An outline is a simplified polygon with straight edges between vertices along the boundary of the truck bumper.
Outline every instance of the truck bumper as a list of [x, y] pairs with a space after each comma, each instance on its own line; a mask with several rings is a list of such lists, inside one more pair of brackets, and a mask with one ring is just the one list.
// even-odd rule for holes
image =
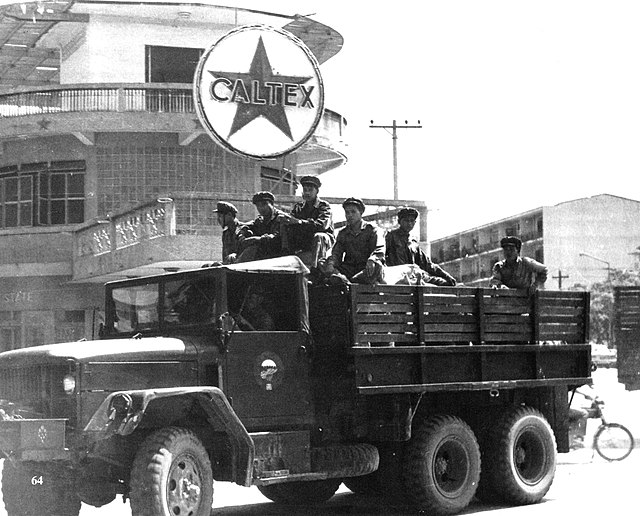
[[69, 450], [65, 447], [65, 433], [66, 419], [17, 419], [0, 421], [0, 451], [7, 457], [19, 460], [45, 461], [54, 460], [65, 460], [70, 458]]

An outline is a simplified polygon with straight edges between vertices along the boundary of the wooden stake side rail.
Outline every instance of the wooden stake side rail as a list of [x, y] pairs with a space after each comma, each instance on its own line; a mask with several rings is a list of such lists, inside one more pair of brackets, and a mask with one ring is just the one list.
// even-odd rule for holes
[[615, 286], [614, 291], [614, 306], [613, 335], [615, 346], [617, 350], [617, 365], [619, 381], [623, 383], [627, 390], [640, 390], [640, 286]]
[[375, 348], [353, 347], [349, 352], [354, 358], [356, 373], [356, 387], [361, 394], [369, 394], [409, 392], [426, 392], [442, 390], [474, 390], [492, 388], [506, 388], [559, 385], [579, 385], [590, 382], [591, 349], [589, 344], [553, 345], [512, 344], [508, 345], [425, 346], [380, 347]]
[[551, 341], [570, 344], [587, 342], [588, 337], [589, 293], [572, 291], [540, 291], [530, 297], [524, 290], [496, 290], [479, 288], [390, 285], [350, 285], [350, 289], [353, 324], [352, 342], [354, 346], [384, 346], [434, 344], [461, 345], [499, 343], [509, 344], [518, 343], [524, 344]]

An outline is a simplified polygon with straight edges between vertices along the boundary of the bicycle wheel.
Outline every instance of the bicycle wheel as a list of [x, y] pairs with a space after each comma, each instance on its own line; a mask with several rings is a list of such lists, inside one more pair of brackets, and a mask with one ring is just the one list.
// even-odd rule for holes
[[600, 426], [596, 432], [594, 439], [594, 448], [601, 457], [609, 461], [619, 461], [624, 459], [632, 452], [634, 445], [634, 439], [631, 433], [627, 428], [620, 424], [614, 423], [608, 423]]

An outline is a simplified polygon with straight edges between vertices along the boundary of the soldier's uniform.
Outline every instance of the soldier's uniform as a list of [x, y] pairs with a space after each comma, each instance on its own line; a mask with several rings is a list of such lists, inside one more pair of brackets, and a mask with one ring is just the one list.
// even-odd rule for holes
[[[238, 232], [238, 236], [242, 238], [259, 237], [258, 240], [247, 245], [241, 241], [238, 246], [242, 252], [238, 260], [242, 262], [253, 260], [263, 259], [280, 256], [282, 255], [282, 247], [279, 216], [284, 215], [284, 212], [274, 207], [271, 216], [266, 220], [261, 214], [254, 220], [243, 225]], [[251, 200], [255, 204], [261, 201], [266, 201], [273, 205], [275, 198], [272, 193], [263, 191], [255, 194]]]
[[[382, 280], [382, 268], [384, 263], [385, 249], [385, 242], [381, 231], [371, 223], [362, 220], [359, 226], [354, 229], [347, 225], [339, 231], [331, 253], [330, 261], [335, 268], [348, 279], [357, 282], [371, 283]], [[349, 204], [356, 205], [362, 214], [365, 208], [364, 204], [360, 199], [350, 198], [343, 202], [343, 207]], [[368, 259], [373, 259], [377, 268], [372, 276], [365, 271]]]
[[222, 233], [222, 261], [224, 264], [233, 263], [237, 257], [238, 249], [238, 233], [242, 225], [236, 217], [238, 210], [233, 204], [226, 202], [220, 201], [213, 212], [222, 215], [230, 214], [234, 217], [233, 221], [224, 227]]
[[[289, 224], [285, 225], [286, 237], [286, 246], [291, 253], [303, 252], [307, 251], [311, 252], [310, 266], [316, 266], [319, 259], [327, 257], [335, 241], [331, 207], [329, 203], [317, 197], [314, 203], [303, 201], [295, 203], [291, 212], [291, 216], [298, 220], [298, 224]], [[308, 184], [320, 188], [322, 182], [315, 176], [304, 176], [299, 180], [302, 185]]]
[[[385, 237], [386, 251], [386, 266], [393, 266], [414, 264], [427, 273], [428, 277], [423, 279], [427, 282], [439, 285], [456, 286], [456, 279], [438, 265], [433, 263], [429, 257], [420, 249], [418, 241], [401, 227], [388, 232]], [[415, 219], [418, 215], [418, 211], [413, 208], [402, 208], [397, 214], [399, 222], [403, 217], [410, 217]], [[427, 279], [430, 277], [435, 279]]]
[[[517, 256], [514, 262], [505, 259], [497, 262], [493, 265], [492, 276], [489, 285], [494, 288], [505, 288], [528, 289], [532, 291], [546, 282], [548, 272], [548, 268], [543, 264], [531, 258]], [[522, 243], [520, 239], [516, 237], [506, 237], [501, 240], [501, 245], [503, 248], [507, 246], [514, 246], [519, 254]]]

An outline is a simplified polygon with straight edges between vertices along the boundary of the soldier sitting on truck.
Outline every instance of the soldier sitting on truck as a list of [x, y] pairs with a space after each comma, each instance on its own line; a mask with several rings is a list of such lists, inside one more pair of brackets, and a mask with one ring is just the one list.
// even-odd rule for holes
[[218, 224], [223, 228], [222, 237], [222, 264], [229, 264], [234, 263], [237, 259], [238, 247], [238, 234], [241, 224], [237, 218], [238, 209], [233, 204], [222, 201], [218, 201], [216, 208], [213, 212], [217, 214]]
[[350, 197], [344, 201], [342, 205], [345, 211], [346, 225], [338, 234], [331, 255], [327, 261], [327, 265], [334, 268], [348, 280], [354, 283], [366, 283], [371, 284], [382, 282], [385, 251], [385, 245], [384, 238], [380, 230], [372, 224], [363, 220], [362, 215], [365, 209], [365, 204], [361, 199]]
[[238, 249], [240, 253], [237, 259], [237, 263], [282, 256], [282, 244], [280, 232], [280, 218], [285, 213], [274, 207], [275, 197], [270, 191], [256, 192], [251, 201], [256, 207], [259, 214], [257, 218], [241, 227], [238, 232]]
[[283, 239], [283, 246], [293, 254], [301, 253], [300, 258], [310, 267], [316, 267], [319, 260], [327, 257], [335, 240], [331, 209], [330, 204], [318, 197], [321, 182], [316, 176], [303, 176], [300, 180], [303, 190], [303, 202], [299, 202], [294, 205], [290, 215], [286, 214], [281, 217], [283, 225], [281, 232]]
[[386, 247], [386, 266], [390, 267], [408, 264], [414, 264], [421, 269], [421, 282], [444, 286], [456, 286], [456, 279], [439, 266], [433, 263], [429, 257], [420, 249], [418, 241], [410, 233], [414, 228], [419, 211], [411, 207], [402, 207], [397, 214], [399, 227], [388, 232], [385, 237]]
[[532, 294], [539, 288], [543, 286], [547, 278], [548, 270], [546, 266], [529, 257], [521, 257], [520, 252], [522, 245], [522, 241], [518, 238], [513, 236], [502, 238], [500, 243], [504, 253], [505, 259], [494, 264], [491, 279], [489, 285], [493, 289], [503, 288], [527, 289], [528, 293]]

